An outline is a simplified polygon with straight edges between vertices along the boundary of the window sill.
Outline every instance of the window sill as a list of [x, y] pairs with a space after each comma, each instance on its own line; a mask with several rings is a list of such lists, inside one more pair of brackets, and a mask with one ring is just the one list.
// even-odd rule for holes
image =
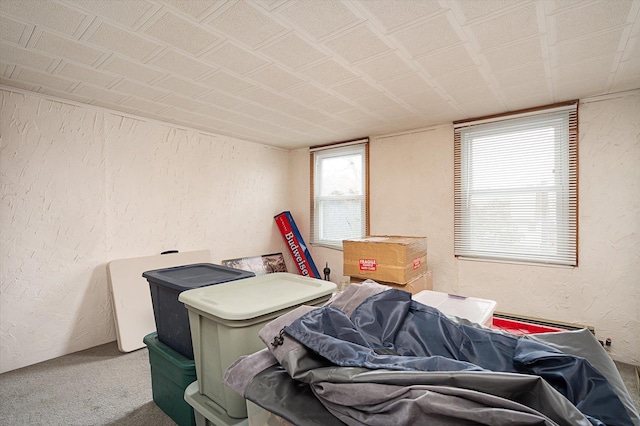
[[567, 269], [573, 269], [577, 268], [577, 266], [546, 263], [531, 262], [500, 259], [479, 258], [460, 256], [455, 256], [457, 260], [464, 261], [491, 263], [507, 264], [523, 266], [542, 267], [552, 268]]

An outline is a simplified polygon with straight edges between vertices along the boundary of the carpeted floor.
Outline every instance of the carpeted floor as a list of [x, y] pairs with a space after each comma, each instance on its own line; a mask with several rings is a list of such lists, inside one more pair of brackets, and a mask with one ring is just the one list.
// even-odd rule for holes
[[[150, 364], [146, 347], [126, 355], [118, 351], [116, 341], [0, 375], [0, 425], [88, 426], [93, 425], [126, 426], [175, 426], [174, 422], [152, 400]], [[625, 383], [638, 409], [640, 410], [640, 398], [636, 368], [626, 364], [616, 363]]]
[[0, 375], [0, 425], [61, 425], [78, 426], [99, 425], [128, 426], [142, 425], [175, 426], [174, 422], [153, 402], [148, 352], [145, 348], [126, 354], [119, 352], [116, 341]]

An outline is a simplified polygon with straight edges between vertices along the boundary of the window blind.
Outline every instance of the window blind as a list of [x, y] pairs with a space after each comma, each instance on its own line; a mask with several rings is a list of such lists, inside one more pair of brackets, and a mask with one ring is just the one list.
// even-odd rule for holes
[[367, 157], [368, 145], [366, 140], [361, 142], [312, 150], [312, 198], [311, 203], [312, 243], [342, 249], [342, 239], [357, 238], [366, 235], [367, 229], [367, 210], [368, 206], [367, 185]]
[[577, 265], [577, 102], [561, 107], [494, 119], [456, 124], [454, 132], [455, 255], [462, 257], [568, 265]]

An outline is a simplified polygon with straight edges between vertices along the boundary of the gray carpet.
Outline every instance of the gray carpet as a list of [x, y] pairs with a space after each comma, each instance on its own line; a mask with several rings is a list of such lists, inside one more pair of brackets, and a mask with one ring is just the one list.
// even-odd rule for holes
[[152, 398], [150, 366], [147, 348], [126, 354], [119, 352], [116, 341], [0, 375], [0, 425], [61, 425], [78, 426], [99, 425], [128, 426], [140, 425], [175, 426], [174, 422], [154, 403]]
[[[152, 400], [150, 364], [146, 347], [131, 353], [124, 354], [118, 351], [116, 342], [106, 344], [0, 375], [0, 426], [21, 425], [81, 426], [98, 425], [123, 426], [175, 426], [174, 422]], [[626, 385], [639, 411], [640, 399], [637, 374], [634, 367], [626, 364], [616, 363]]]

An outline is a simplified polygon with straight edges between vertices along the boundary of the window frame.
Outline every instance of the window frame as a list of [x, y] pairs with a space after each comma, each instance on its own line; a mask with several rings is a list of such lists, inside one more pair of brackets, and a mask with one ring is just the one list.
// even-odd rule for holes
[[[318, 211], [317, 201], [323, 201], [353, 199], [357, 199], [361, 200], [365, 211], [364, 218], [360, 218], [364, 224], [361, 238], [369, 234], [369, 218], [370, 214], [369, 203], [369, 138], [362, 138], [354, 140], [324, 145], [310, 147], [310, 244], [314, 245], [338, 250], [342, 250], [342, 240], [332, 240], [319, 238], [319, 221], [321, 216]], [[363, 162], [363, 172], [365, 175], [363, 181], [363, 188], [364, 194], [356, 196], [316, 196], [316, 176], [317, 160], [329, 157], [326, 153], [336, 152], [335, 157], [341, 156], [338, 152], [351, 146], [357, 146], [362, 144], [364, 157]]]
[[[578, 100], [558, 104], [473, 119], [454, 122], [454, 255], [460, 259], [464, 259], [513, 263], [523, 263], [537, 265], [553, 265], [571, 267], [578, 267]], [[554, 166], [554, 170], [566, 170], [567, 176], [555, 175], [554, 186], [545, 186], [542, 191], [533, 188], [485, 189], [487, 194], [496, 194], [501, 191], [513, 193], [554, 194], [554, 201], [564, 197], [552, 211], [556, 216], [556, 228], [552, 235], [565, 251], [565, 256], [558, 254], [559, 249], [554, 253], [518, 253], [513, 250], [508, 253], [506, 244], [498, 249], [489, 250], [489, 246], [476, 245], [471, 229], [477, 232], [478, 226], [474, 227], [468, 223], [472, 215], [468, 210], [468, 203], [472, 196], [483, 190], [468, 190], [468, 160], [465, 156], [470, 154], [464, 151], [461, 133], [468, 129], [488, 124], [501, 123], [508, 127], [510, 121], [527, 117], [541, 116], [545, 114], [560, 113], [569, 110], [566, 126], [561, 129], [566, 132], [566, 146], [559, 153], [554, 150], [554, 162], [563, 161], [563, 167]], [[558, 182], [566, 177], [566, 185], [560, 181], [561, 186], [558, 190]]]

